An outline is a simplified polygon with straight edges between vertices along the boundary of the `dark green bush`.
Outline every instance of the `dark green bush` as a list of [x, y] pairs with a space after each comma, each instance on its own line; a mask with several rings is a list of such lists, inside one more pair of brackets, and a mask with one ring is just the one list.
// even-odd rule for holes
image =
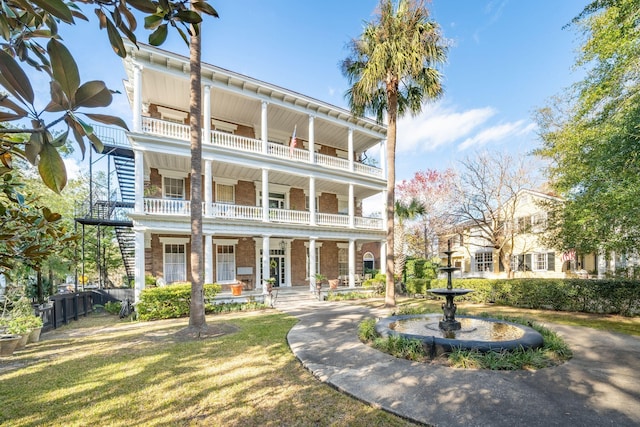
[[[178, 284], [164, 287], [152, 288], [148, 288], [143, 290], [140, 296], [140, 300], [136, 306], [139, 320], [153, 320], [184, 317], [189, 315], [190, 306], [191, 288], [191, 284]], [[205, 301], [212, 299], [221, 289], [220, 285], [216, 284], [204, 284]]]
[[408, 294], [410, 295], [421, 294], [425, 294], [430, 285], [431, 280], [424, 279], [412, 278], [406, 280], [405, 286]]
[[365, 280], [362, 284], [363, 288], [368, 289], [373, 289], [378, 294], [384, 293], [386, 284], [386, 275], [381, 273], [375, 275], [372, 279]]
[[110, 301], [105, 303], [104, 308], [109, 314], [113, 314], [114, 315], [119, 314], [119, 313], [121, 309], [121, 304], [123, 304], [119, 301]]
[[[518, 307], [537, 309], [549, 309], [582, 312], [614, 314], [618, 314], [626, 316], [633, 316], [640, 313], [640, 282], [632, 280], [608, 279], [596, 280], [571, 278], [565, 279], [518, 278], [514, 279], [462, 279], [454, 280], [453, 286], [472, 289], [475, 291], [457, 299], [479, 303], [496, 303]], [[446, 280], [442, 279], [431, 280], [431, 288], [446, 287]]]

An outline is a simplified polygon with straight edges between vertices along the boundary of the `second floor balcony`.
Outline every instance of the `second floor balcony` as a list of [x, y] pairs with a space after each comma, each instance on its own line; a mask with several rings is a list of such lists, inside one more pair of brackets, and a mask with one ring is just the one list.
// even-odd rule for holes
[[[217, 218], [231, 220], [254, 222], [264, 222], [280, 224], [320, 226], [344, 228], [351, 228], [383, 231], [384, 224], [381, 218], [354, 216], [352, 221], [348, 215], [316, 212], [314, 216], [308, 211], [273, 208], [265, 209], [261, 207], [218, 203], [203, 203], [202, 206], [204, 218]], [[188, 217], [191, 213], [191, 202], [187, 200], [144, 198], [143, 202], [144, 214], [167, 216], [181, 216]]]

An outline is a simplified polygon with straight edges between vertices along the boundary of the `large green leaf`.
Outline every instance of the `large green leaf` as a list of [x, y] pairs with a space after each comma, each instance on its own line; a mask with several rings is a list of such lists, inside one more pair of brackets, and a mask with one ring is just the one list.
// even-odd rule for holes
[[70, 115], [65, 116], [65, 121], [72, 131], [75, 139], [81, 149], [82, 159], [83, 161], [85, 156], [86, 148], [84, 143], [82, 127], [77, 123], [74, 120]]
[[25, 145], [25, 149], [24, 153], [26, 158], [31, 164], [35, 165], [39, 154], [41, 153], [43, 144], [43, 137], [42, 133], [37, 132], [33, 132], [30, 136], [29, 141]]
[[68, 6], [61, 0], [31, 0], [31, 2], [39, 6], [39, 7], [65, 22], [72, 24], [74, 22], [72, 13]]
[[158, 10], [156, 6], [152, 1], [148, 0], [128, 0], [127, 3], [134, 8], [142, 12], [147, 13], [154, 13]]
[[117, 55], [123, 58], [126, 57], [126, 51], [121, 37], [118, 31], [111, 21], [108, 18], [106, 21], [106, 26], [108, 35], [112, 48]]
[[158, 46], [164, 43], [168, 35], [168, 31], [167, 24], [163, 24], [158, 27], [153, 33], [149, 35], [149, 44], [153, 46]]
[[92, 120], [105, 124], [116, 125], [127, 130], [129, 130], [125, 122], [120, 118], [112, 115], [96, 114], [82, 113]]
[[66, 185], [67, 179], [66, 169], [62, 158], [56, 148], [48, 143], [44, 143], [42, 149], [38, 166], [38, 170], [45, 185], [58, 194], [63, 190]]
[[212, 16], [216, 18], [220, 18], [216, 10], [209, 4], [205, 1], [195, 1], [195, 0], [191, 2], [194, 9]]
[[50, 112], [58, 112], [65, 111], [71, 108], [71, 104], [68, 100], [65, 94], [64, 94], [60, 85], [57, 81], [53, 80], [50, 83], [50, 95], [51, 99], [49, 103], [45, 108], [45, 111]]
[[0, 83], [13, 95], [31, 105], [34, 103], [34, 94], [33, 89], [27, 76], [12, 56], [7, 53], [3, 50], [0, 50]]
[[7, 108], [13, 111], [18, 115], [20, 115], [26, 117], [28, 114], [28, 112], [12, 101], [6, 96], [2, 97], [1, 95], [0, 98], [0, 106]]
[[67, 48], [62, 43], [55, 39], [51, 39], [47, 45], [47, 49], [51, 62], [51, 66], [54, 80], [59, 83], [62, 90], [66, 95], [68, 99], [72, 100], [80, 84], [80, 79], [77, 65], [73, 57]]
[[190, 10], [181, 10], [177, 12], [176, 17], [183, 22], [191, 24], [197, 24], [201, 22], [202, 22], [202, 18], [200, 14], [194, 11]]
[[0, 122], [4, 122], [22, 119], [22, 118], [26, 117], [23, 115], [19, 115], [0, 111]]
[[112, 97], [111, 93], [106, 86], [104, 82], [100, 81], [90, 81], [81, 85], [75, 93], [75, 98], [74, 107], [86, 107], [90, 108], [105, 107], [109, 106], [112, 101]]
[[144, 28], [149, 30], [157, 28], [163, 21], [163, 16], [155, 15], [149, 15], [151, 16], [146, 16], [144, 20]]

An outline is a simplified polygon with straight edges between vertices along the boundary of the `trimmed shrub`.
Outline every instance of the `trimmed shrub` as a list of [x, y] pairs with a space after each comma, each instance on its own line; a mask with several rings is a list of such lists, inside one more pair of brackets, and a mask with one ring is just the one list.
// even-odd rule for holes
[[372, 279], [365, 280], [362, 284], [363, 288], [368, 289], [373, 289], [377, 294], [381, 294], [385, 292], [386, 280], [386, 274], [379, 273], [375, 275]]
[[[457, 299], [477, 303], [497, 303], [511, 306], [536, 309], [547, 309], [582, 312], [612, 314], [619, 314], [625, 316], [633, 316], [640, 313], [640, 282], [632, 280], [606, 279], [599, 280], [570, 278], [566, 279], [560, 278], [547, 279], [539, 278], [517, 278], [515, 279], [460, 279], [454, 280], [454, 287], [470, 288], [475, 291]], [[431, 280], [431, 288], [446, 287], [446, 279]]]
[[[152, 288], [144, 289], [140, 296], [140, 300], [136, 306], [139, 320], [154, 320], [184, 317], [189, 315], [190, 310], [191, 284], [175, 284], [166, 287]], [[212, 299], [220, 292], [221, 286], [217, 284], [204, 284], [204, 297], [205, 301]]]
[[122, 303], [119, 301], [109, 301], [105, 303], [104, 308], [109, 314], [116, 315], [120, 313]]
[[412, 278], [406, 280], [405, 286], [408, 294], [412, 295], [419, 294], [425, 294], [430, 285], [431, 280], [425, 279]]

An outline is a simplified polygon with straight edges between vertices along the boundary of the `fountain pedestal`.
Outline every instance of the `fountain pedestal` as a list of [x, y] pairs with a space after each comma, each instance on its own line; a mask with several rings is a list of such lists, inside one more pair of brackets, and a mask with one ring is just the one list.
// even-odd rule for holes
[[454, 301], [454, 296], [464, 295], [474, 291], [470, 289], [458, 288], [452, 288], [452, 272], [459, 270], [459, 268], [451, 266], [451, 254], [452, 254], [450, 241], [449, 241], [447, 251], [443, 252], [447, 255], [447, 267], [441, 267], [439, 270], [447, 272], [447, 288], [439, 288], [428, 290], [428, 292], [437, 295], [446, 297], [446, 302], [442, 304], [442, 308], [444, 317], [439, 323], [440, 329], [444, 331], [456, 331], [461, 329], [461, 325], [459, 321], [455, 320], [455, 315], [457, 307]]

